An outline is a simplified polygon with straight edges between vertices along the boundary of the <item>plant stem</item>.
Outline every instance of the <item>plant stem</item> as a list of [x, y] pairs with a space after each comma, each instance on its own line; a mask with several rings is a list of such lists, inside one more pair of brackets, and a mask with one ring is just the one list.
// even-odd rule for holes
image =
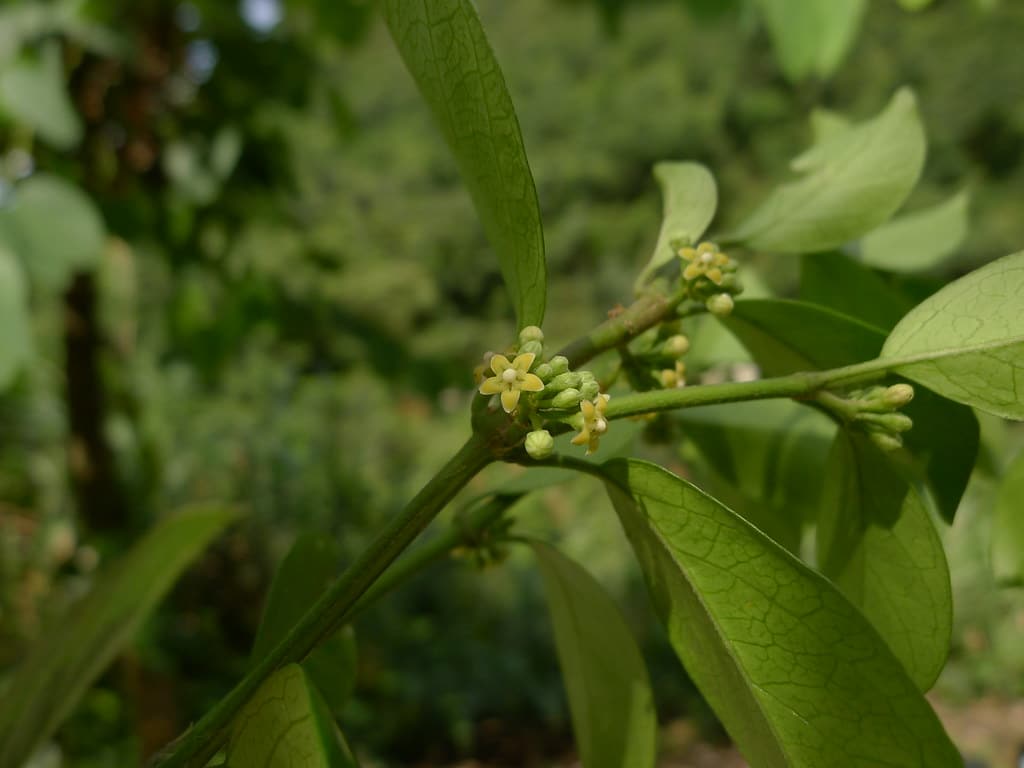
[[164, 768], [183, 766], [202, 768], [226, 740], [232, 719], [266, 679], [277, 670], [290, 663], [301, 661], [322, 641], [346, 624], [353, 609], [377, 579], [471, 478], [494, 459], [483, 438], [474, 433], [466, 443], [409, 503], [401, 513], [391, 520], [366, 549], [292, 629], [282, 642], [277, 646], [227, 695], [192, 728], [183, 735], [174, 751], [160, 765]]

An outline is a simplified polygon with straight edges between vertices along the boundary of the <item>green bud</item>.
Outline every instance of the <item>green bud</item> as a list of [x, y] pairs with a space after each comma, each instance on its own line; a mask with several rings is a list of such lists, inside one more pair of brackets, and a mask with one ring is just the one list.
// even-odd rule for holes
[[886, 405], [892, 408], [899, 408], [909, 403], [914, 398], [914, 389], [910, 384], [900, 383], [891, 386], [885, 389], [882, 399]]
[[564, 356], [558, 355], [551, 358], [549, 362], [553, 372], [556, 375], [560, 375], [569, 371], [569, 360]]
[[528, 341], [521, 344], [519, 350], [519, 354], [532, 353], [539, 359], [543, 354], [543, 344], [538, 341]]
[[596, 379], [592, 379], [583, 382], [579, 388], [581, 393], [582, 399], [587, 400], [594, 400], [600, 392], [600, 386]]
[[706, 304], [708, 311], [717, 316], [722, 317], [729, 315], [732, 311], [734, 307], [734, 302], [731, 296], [726, 293], [720, 293], [714, 295], [707, 299]]
[[903, 444], [900, 437], [887, 432], [881, 432], [871, 431], [868, 434], [872, 442], [878, 447], [884, 451], [889, 452], [897, 450], [901, 448]]
[[681, 334], [677, 334], [667, 339], [663, 347], [665, 354], [675, 358], [683, 355], [690, 349], [690, 343], [687, 337]]
[[547, 382], [554, 374], [551, 365], [548, 363], [542, 363], [535, 368], [534, 372], [542, 381]]
[[524, 328], [519, 332], [519, 341], [521, 345], [531, 341], [538, 342], [544, 342], [544, 335], [541, 329], [538, 326], [532, 325]]
[[568, 409], [578, 406], [582, 398], [581, 392], [575, 388], [568, 388], [558, 393], [551, 402], [551, 407], [561, 409]]
[[575, 372], [567, 372], [557, 375], [549, 381], [545, 388], [546, 393], [555, 393], [566, 389], [579, 387], [582, 382], [582, 378], [580, 374]]
[[872, 428], [895, 433], [905, 432], [911, 429], [913, 425], [911, 418], [901, 413], [886, 413], [882, 414], [874, 413], [860, 413], [855, 418], [859, 421], [866, 423]]
[[539, 460], [545, 459], [552, 454], [554, 447], [554, 441], [550, 433], [546, 430], [534, 430], [526, 435], [525, 442], [525, 449], [527, 453], [531, 458]]

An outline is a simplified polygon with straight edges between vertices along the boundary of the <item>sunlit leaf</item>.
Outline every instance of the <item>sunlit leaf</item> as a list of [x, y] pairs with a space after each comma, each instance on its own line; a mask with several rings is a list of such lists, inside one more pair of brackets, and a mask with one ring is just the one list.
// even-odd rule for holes
[[866, 5], [866, 0], [757, 0], [773, 43], [781, 68], [789, 79], [798, 80], [811, 76], [826, 77], [834, 72], [855, 40]]
[[793, 169], [804, 174], [802, 178], [779, 186], [726, 241], [741, 243], [755, 249], [785, 253], [808, 253], [827, 250], [860, 237], [889, 218], [901, 205], [917, 181], [925, 157], [925, 139], [913, 93], [905, 88], [896, 94], [882, 113], [873, 119], [836, 133], [793, 161]]
[[687, 162], [663, 162], [655, 165], [654, 174], [662, 193], [664, 212], [656, 246], [648, 263], [637, 279], [635, 287], [640, 290], [655, 271], [674, 258], [671, 242], [678, 240], [691, 244], [695, 244], [711, 222], [717, 206], [717, 188], [714, 178], [708, 170], [700, 164]]
[[754, 768], [866, 765], [947, 768], [963, 764], [925, 698], [870, 623], [826, 580], [735, 514], [692, 485], [657, 466], [634, 460], [614, 460], [606, 465], [609, 492], [641, 566], [658, 615], [667, 628], [670, 641], [687, 670]]
[[568, 696], [575, 734], [583, 768], [620, 768], [627, 765], [641, 768], [654, 765], [656, 754], [656, 714], [646, 666], [634, 639], [618, 608], [588, 572], [547, 544], [531, 539], [530, 544], [538, 560], [554, 629], [560, 665]]
[[965, 192], [961, 192], [943, 203], [927, 209], [898, 217], [869, 233], [861, 242], [861, 257], [865, 264], [896, 272], [910, 272], [926, 270], [937, 266], [957, 250], [967, 235], [969, 195]]
[[61, 289], [75, 271], [92, 267], [100, 259], [106, 234], [103, 221], [94, 203], [78, 188], [58, 176], [38, 173], [16, 186], [11, 202], [0, 210], [0, 237], [20, 258], [32, 282], [42, 288]]
[[899, 373], [932, 389], [945, 397], [1012, 419], [1024, 420], [1024, 251], [998, 260], [950, 284], [920, 304], [898, 323], [886, 341], [881, 353]]
[[221, 508], [201, 507], [176, 513], [157, 525], [116, 562], [102, 572], [88, 595], [72, 608], [72, 612], [43, 634], [12, 676], [0, 704], [0, 766], [19, 766], [35, 748], [49, 737], [73, 709], [85, 691], [128, 644], [143, 621], [186, 568], [217, 534], [238, 517], [235, 513]]
[[[299, 536], [279, 565], [269, 591], [261, 622], [254, 643], [252, 657], [254, 663], [266, 656], [288, 633], [322, 594], [337, 575], [340, 558], [339, 546], [331, 538], [313, 531]], [[340, 712], [352, 694], [356, 679], [357, 650], [355, 636], [351, 627], [346, 627], [318, 646], [302, 664], [334, 712]]]
[[236, 717], [233, 723], [227, 754], [227, 765], [231, 768], [355, 768], [357, 764], [345, 740], [304, 668], [296, 664], [289, 664], [268, 678]]
[[952, 629], [952, 602], [950, 577], [943, 548], [921, 496], [865, 436], [840, 429], [830, 453], [817, 535], [820, 570], [869, 618], [922, 692], [931, 687], [946, 661]]
[[23, 54], [19, 59], [0, 67], [0, 111], [39, 134], [42, 139], [59, 149], [70, 149], [80, 142], [83, 128], [80, 119], [71, 102], [67, 92], [59, 43], [51, 42], [41, 48], [38, 55]]
[[33, 348], [27, 302], [27, 289], [21, 267], [7, 248], [0, 244], [0, 393], [6, 388], [29, 359]]
[[500, 69], [471, 0], [386, 0], [382, 6], [391, 35], [451, 148], [489, 239], [495, 250], [521, 326], [542, 324], [546, 293], [546, 270], [539, 204], [513, 104]]
[[1024, 452], [1021, 452], [1006, 470], [1002, 478], [996, 501], [992, 540], [992, 560], [994, 574], [1000, 581], [1017, 584], [1024, 582]]

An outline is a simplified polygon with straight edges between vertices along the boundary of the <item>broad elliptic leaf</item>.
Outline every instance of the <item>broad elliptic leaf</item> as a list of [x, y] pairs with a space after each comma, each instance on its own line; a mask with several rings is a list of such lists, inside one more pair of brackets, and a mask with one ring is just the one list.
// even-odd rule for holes
[[32, 348], [32, 340], [27, 301], [27, 290], [21, 266], [5, 246], [0, 243], [0, 392], [6, 389], [31, 356]]
[[861, 258], [865, 264], [894, 272], [916, 272], [930, 269], [937, 266], [956, 251], [967, 235], [969, 195], [966, 191], [962, 191], [945, 202], [930, 208], [897, 217], [867, 234], [861, 242]]
[[345, 740], [322, 698], [303, 667], [293, 663], [282, 668], [269, 677], [237, 715], [232, 725], [227, 752], [227, 767], [232, 768], [356, 768], [357, 764]]
[[530, 544], [538, 560], [553, 626], [560, 665], [569, 701], [576, 741], [583, 768], [613, 768], [655, 766], [657, 719], [647, 670], [638, 647], [618, 608], [596, 580], [580, 566], [543, 542], [531, 540]]
[[855, 40], [866, 5], [866, 0], [757, 0], [761, 10], [782, 70], [790, 80], [799, 80], [811, 76], [826, 77], [834, 72]]
[[841, 114], [824, 108], [814, 108], [810, 116], [810, 122], [814, 144], [819, 144], [846, 130], [850, 127], [850, 120]]
[[132, 639], [139, 626], [194, 558], [238, 515], [222, 508], [198, 507], [173, 514], [150, 531], [119, 560], [101, 573], [90, 592], [55, 626], [44, 632], [9, 680], [0, 704], [0, 766], [20, 766], [38, 745], [48, 739], [77, 704], [82, 695]]
[[546, 267], [539, 204], [514, 108], [500, 69], [471, 0], [386, 0], [382, 7], [394, 41], [448, 143], [473, 200], [484, 229], [496, 253], [517, 314], [519, 326], [540, 325], [544, 315], [546, 291]]
[[722, 238], [723, 242], [739, 242], [751, 248], [782, 253], [810, 253], [828, 250], [860, 237], [888, 219], [902, 204], [918, 179], [925, 157], [925, 139], [913, 93], [906, 88], [896, 93], [884, 111], [873, 119], [834, 134], [793, 161], [793, 170], [805, 174], [802, 178], [779, 186], [736, 231]]
[[992, 550], [993, 570], [997, 579], [1002, 582], [1017, 584], [1024, 582], [1024, 451], [1015, 458], [1006, 470], [1002, 478], [996, 501], [992, 540]]
[[10, 205], [0, 209], [0, 235], [10, 248], [20, 257], [31, 280], [37, 286], [48, 289], [62, 289], [75, 271], [92, 267], [100, 259], [106, 234], [103, 221], [94, 203], [81, 190], [58, 176], [38, 172], [16, 186]]
[[952, 627], [952, 602], [950, 577], [943, 547], [921, 497], [865, 435], [840, 429], [830, 452], [817, 534], [817, 550], [820, 569], [868, 617], [922, 692], [929, 689], [942, 669], [948, 653]]
[[58, 149], [70, 149], [80, 141], [82, 134], [82, 123], [67, 93], [60, 45], [54, 41], [42, 47], [37, 56], [24, 54], [17, 61], [0, 66], [0, 111], [38, 133], [41, 138]]
[[1007, 418], [1024, 420], [1024, 255], [1023, 251], [995, 261], [946, 286], [916, 307], [899, 322], [887, 339], [880, 355], [899, 374], [927, 386], [943, 396]]
[[[271, 585], [253, 648], [252, 659], [254, 664], [269, 653], [288, 633], [323, 593], [338, 573], [340, 551], [334, 540], [322, 534], [307, 531], [299, 536], [279, 565]], [[349, 625], [321, 644], [302, 664], [323, 695], [331, 710], [336, 713], [341, 711], [353, 692], [356, 680], [357, 650], [354, 632]]]
[[861, 263], [838, 251], [801, 256], [799, 299], [803, 301], [820, 305], [857, 319], [881, 329], [890, 330], [916, 303], [885, 281], [881, 276]]
[[607, 464], [607, 488], [638, 559], [657, 612], [680, 659], [753, 768], [786, 768], [826, 766], [892, 766], [950, 768], [964, 764], [928, 703], [892, 652], [863, 615], [827, 580], [714, 499], [661, 467], [635, 460], [615, 460]]
[[674, 241], [683, 241], [688, 244], [695, 244], [707, 228], [714, 216], [717, 205], [717, 187], [713, 176], [703, 165], [690, 162], [662, 162], [655, 165], [654, 174], [662, 193], [663, 203], [663, 219], [654, 251], [648, 263], [637, 279], [635, 286], [638, 292], [649, 280], [650, 276], [674, 257], [671, 245]]

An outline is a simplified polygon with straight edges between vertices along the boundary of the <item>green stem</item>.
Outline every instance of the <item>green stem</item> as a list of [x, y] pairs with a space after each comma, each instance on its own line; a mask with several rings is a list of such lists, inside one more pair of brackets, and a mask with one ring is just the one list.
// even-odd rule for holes
[[202, 768], [226, 740], [231, 721], [267, 677], [287, 664], [300, 661], [321, 642], [346, 624], [357, 603], [390, 565], [470, 479], [494, 459], [484, 439], [474, 433], [466, 443], [408, 504], [402, 512], [389, 522], [368, 547], [291, 630], [284, 640], [267, 655], [240, 683], [181, 738], [175, 750], [160, 765], [164, 768], [183, 766]]

